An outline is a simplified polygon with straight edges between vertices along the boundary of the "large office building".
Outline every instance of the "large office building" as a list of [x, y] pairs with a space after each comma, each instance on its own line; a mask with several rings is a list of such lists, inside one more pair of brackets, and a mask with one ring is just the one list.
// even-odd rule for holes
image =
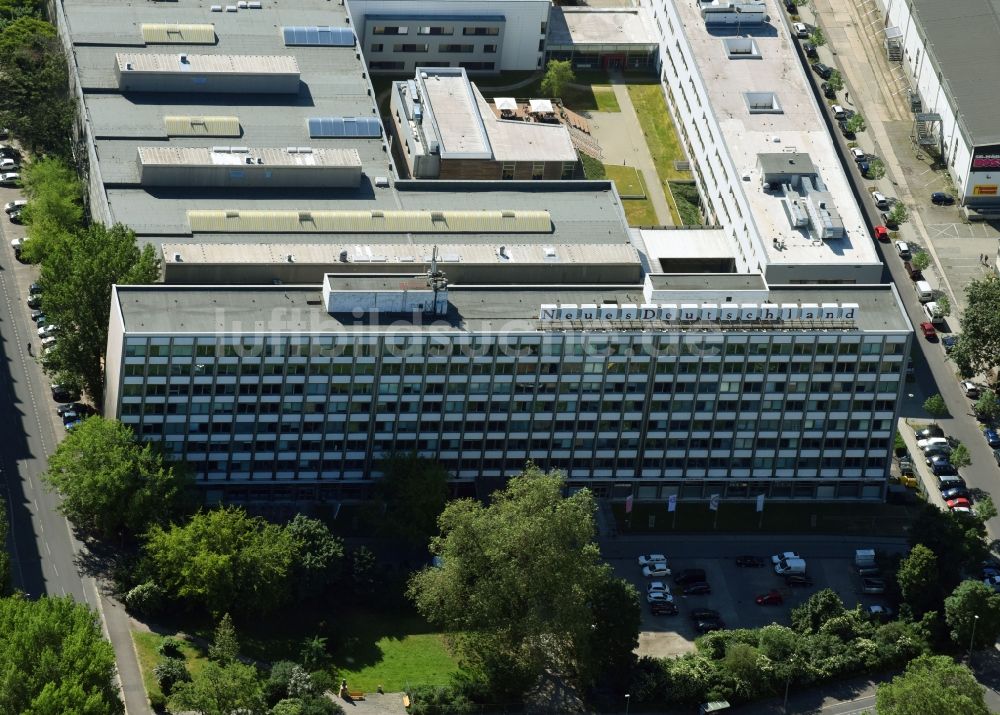
[[884, 44], [890, 58], [903, 64], [914, 91], [913, 102], [916, 141], [938, 151], [948, 168], [968, 217], [973, 220], [993, 219], [1000, 211], [1000, 114], [997, 110], [1000, 82], [988, 69], [1000, 63], [1000, 11], [996, 2], [989, 0], [963, 0], [944, 4], [933, 0], [877, 0], [882, 14]]
[[[114, 289], [107, 353], [105, 411], [192, 465], [202, 486], [227, 497], [347, 497], [366, 494], [385, 454], [413, 450], [442, 461], [460, 489], [517, 473], [528, 460], [567, 472], [571, 485], [614, 496], [749, 499], [762, 493], [776, 499], [882, 499], [898, 402], [912, 331], [892, 285], [877, 285], [881, 267], [814, 105], [805, 93], [801, 68], [788, 61], [787, 34], [742, 29], [740, 42], [693, 27], [672, 62], [694, 68], [683, 75], [687, 103], [673, 75], [667, 85], [715, 228], [630, 230], [613, 183], [589, 181], [401, 179], [381, 125], [362, 52], [358, 6], [303, 0], [291, 6], [251, 2], [216, 9], [190, 0], [123, 6], [111, 0], [65, 0], [56, 7], [81, 110], [80, 138], [90, 159], [88, 197], [97, 220], [125, 223], [162, 252], [164, 284]], [[722, 54], [761, 53], [751, 77], [747, 59], [708, 60], [709, 36]], [[507, 21], [503, 42], [521, 36]]]

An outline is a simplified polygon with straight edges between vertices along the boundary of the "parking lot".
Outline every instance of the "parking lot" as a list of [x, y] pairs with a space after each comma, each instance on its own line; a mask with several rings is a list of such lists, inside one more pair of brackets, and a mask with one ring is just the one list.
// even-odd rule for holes
[[[839, 594], [848, 607], [884, 603], [879, 596], [861, 594], [861, 580], [853, 565], [854, 549], [875, 548], [882, 552], [906, 552], [905, 540], [880, 538], [864, 542], [841, 539], [835, 536], [791, 535], [790, 536], [728, 535], [666, 535], [662, 537], [622, 537], [602, 543], [602, 551], [620, 576], [632, 582], [639, 591], [643, 614], [639, 650], [640, 655], [659, 657], [676, 655], [693, 650], [697, 632], [690, 616], [693, 609], [712, 609], [719, 612], [726, 628], [754, 628], [774, 622], [789, 624], [791, 609], [799, 605], [820, 589], [831, 588]], [[775, 574], [770, 559], [772, 554], [789, 550], [798, 552], [807, 562], [807, 574], [813, 582], [813, 586], [789, 588], [782, 577]], [[679, 612], [674, 616], [653, 615], [646, 601], [647, 585], [652, 580], [663, 580], [670, 588]], [[711, 594], [684, 596], [672, 577], [688, 568], [702, 569], [711, 588]], [[657, 579], [643, 577], [637, 560], [640, 554], [664, 553], [673, 575]], [[756, 605], [755, 598], [777, 589], [782, 597], [781, 605]], [[761, 557], [765, 563], [760, 567], [737, 567], [735, 558], [743, 554]]]

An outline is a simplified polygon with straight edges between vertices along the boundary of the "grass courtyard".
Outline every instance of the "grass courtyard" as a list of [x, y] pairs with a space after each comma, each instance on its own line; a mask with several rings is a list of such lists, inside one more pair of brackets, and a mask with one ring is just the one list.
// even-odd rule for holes
[[623, 206], [629, 226], [651, 226], [659, 224], [654, 206], [648, 196], [648, 191], [644, 178], [641, 173], [632, 167], [615, 165], [604, 165], [605, 176], [615, 182], [618, 192], [622, 199]]

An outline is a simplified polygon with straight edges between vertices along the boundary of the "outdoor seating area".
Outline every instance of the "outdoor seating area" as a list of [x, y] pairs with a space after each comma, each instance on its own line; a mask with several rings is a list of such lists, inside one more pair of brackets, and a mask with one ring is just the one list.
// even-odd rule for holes
[[553, 124], [562, 123], [589, 134], [590, 126], [586, 118], [564, 107], [558, 100], [542, 99], [520, 99], [508, 97], [497, 97], [492, 100], [491, 107], [495, 115], [500, 119], [504, 120], [549, 123]]

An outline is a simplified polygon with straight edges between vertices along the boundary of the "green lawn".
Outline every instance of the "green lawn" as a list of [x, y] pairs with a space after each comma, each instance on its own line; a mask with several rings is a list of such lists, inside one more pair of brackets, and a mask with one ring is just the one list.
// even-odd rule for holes
[[[138, 656], [139, 663], [148, 696], [153, 703], [161, 702], [164, 697], [157, 683], [153, 670], [161, 658], [157, 650], [165, 636], [145, 631], [132, 631], [132, 636]], [[207, 661], [206, 652], [186, 641], [181, 647], [188, 670], [193, 674], [199, 672]]]
[[591, 87], [595, 100], [597, 111], [606, 112], [620, 112], [621, 110], [613, 89], [610, 85], [592, 85]]
[[668, 112], [661, 87], [657, 84], [629, 84], [628, 91], [643, 130], [648, 148], [660, 179], [664, 184], [671, 180], [692, 180], [692, 172], [675, 170], [673, 163], [676, 160], [686, 160], [685, 156], [671, 118]]
[[[721, 503], [718, 514], [717, 529], [713, 528], [715, 515], [708, 508], [707, 502], [685, 504], [680, 501], [676, 514], [676, 528], [674, 528], [674, 515], [668, 512], [665, 502], [636, 503], [631, 515], [624, 514], [624, 503], [613, 504], [613, 509], [618, 525], [619, 533], [710, 532], [714, 530], [721, 532], [824, 533], [899, 536], [906, 534], [910, 525], [921, 505], [864, 504], [778, 503], [765, 504], [762, 520], [753, 503]], [[651, 516], [655, 523], [650, 526]]]
[[[623, 206], [629, 226], [647, 226], [660, 225], [654, 207], [648, 196], [648, 192], [644, 178], [641, 173], [633, 167], [613, 165], [604, 165], [604, 170], [607, 177], [615, 182], [620, 196], [622, 196]], [[625, 198], [629, 196], [641, 196], [645, 198]]]

